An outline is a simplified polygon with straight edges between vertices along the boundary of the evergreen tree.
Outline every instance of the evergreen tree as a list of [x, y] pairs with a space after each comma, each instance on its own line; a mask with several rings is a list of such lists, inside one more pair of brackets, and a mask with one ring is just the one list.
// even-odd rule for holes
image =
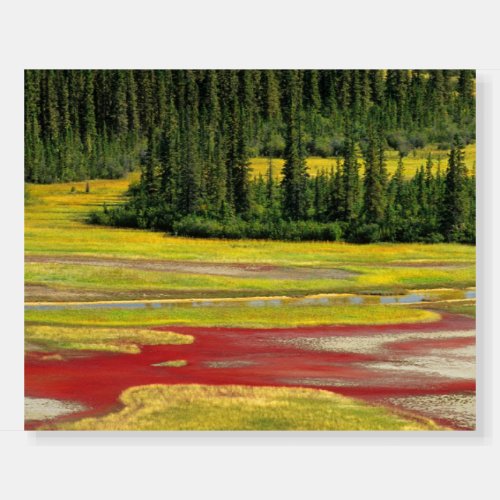
[[39, 73], [31, 71], [25, 71], [25, 179], [34, 182], [39, 182], [43, 175], [42, 171], [43, 167], [43, 146], [38, 115], [40, 95], [40, 82]]
[[160, 187], [164, 203], [168, 210], [175, 211], [182, 208], [179, 205], [180, 163], [181, 154], [180, 151], [180, 143], [179, 122], [177, 110], [175, 106], [173, 93], [168, 98], [165, 129], [162, 134], [160, 148], [161, 178], [161, 183]]
[[430, 114], [429, 125], [436, 126], [446, 117], [447, 112], [445, 104], [446, 97], [445, 80], [442, 70], [432, 70], [430, 73], [430, 77], [428, 81], [427, 104]]
[[207, 76], [206, 103], [204, 111], [204, 121], [205, 125], [204, 136], [204, 156], [206, 159], [206, 187], [210, 208], [216, 214], [221, 212], [227, 192], [227, 177], [225, 168], [223, 142], [221, 132], [221, 123], [222, 115], [219, 97], [218, 76], [217, 72], [209, 72]]
[[87, 154], [91, 154], [94, 150], [95, 143], [97, 135], [94, 100], [94, 76], [92, 71], [85, 71], [85, 78], [84, 94], [83, 107], [83, 112], [81, 121], [82, 125], [82, 130], [84, 141], [84, 146]]
[[403, 160], [403, 156], [401, 153], [399, 156], [397, 168], [395, 172], [391, 181], [391, 186], [393, 194], [393, 206], [395, 209], [398, 216], [402, 216], [405, 205], [405, 178], [404, 180], [405, 173]]
[[155, 129], [151, 128], [149, 132], [148, 137], [148, 145], [143, 157], [143, 167], [141, 179], [141, 186], [145, 193], [150, 199], [154, 200], [158, 190], [158, 175], [159, 153], [159, 146], [158, 135]]
[[318, 139], [321, 133], [321, 99], [319, 87], [319, 74], [317, 70], [312, 70], [307, 72], [308, 78], [306, 81], [307, 85], [307, 91], [305, 96], [305, 100], [307, 104], [308, 112], [307, 114], [308, 122], [307, 126], [311, 134], [312, 149], [316, 151]]
[[227, 184], [227, 190], [229, 195], [229, 199], [232, 209], [238, 213], [244, 214], [248, 211], [250, 204], [249, 173], [249, 166], [247, 145], [246, 141], [248, 137], [244, 128], [244, 121], [245, 111], [240, 100], [240, 83], [237, 71], [229, 71], [226, 77], [226, 82], [228, 104], [225, 111], [225, 117], [227, 136], [226, 162]]
[[342, 168], [340, 160], [338, 158], [335, 169], [332, 169], [330, 176], [330, 186], [329, 205], [328, 212], [330, 216], [330, 220], [341, 220], [345, 212], [343, 210], [342, 202], [345, 198], [344, 185], [342, 178]]
[[441, 216], [442, 231], [448, 241], [459, 241], [462, 235], [467, 228], [467, 223], [469, 219], [469, 200], [467, 194], [467, 171], [464, 160], [464, 153], [462, 144], [459, 137], [456, 137], [452, 148], [449, 155], [448, 164], [446, 173], [443, 202]]
[[368, 73], [370, 85], [370, 91], [372, 98], [373, 103], [378, 106], [383, 106], [385, 99], [384, 92], [385, 88], [385, 84], [383, 76], [383, 72], [380, 70], [369, 70]]
[[44, 121], [44, 128], [47, 138], [51, 140], [54, 145], [56, 145], [59, 138], [59, 119], [58, 102], [56, 84], [56, 72], [52, 70], [45, 73], [43, 83], [43, 90], [45, 94], [43, 101], [45, 105], [45, 109], [43, 111], [42, 118]]
[[287, 128], [285, 155], [285, 161], [283, 169], [283, 179], [282, 183], [283, 191], [283, 213], [285, 218], [293, 220], [305, 219], [307, 215], [307, 180], [308, 176], [305, 158], [302, 130], [302, 103], [301, 72], [294, 70], [290, 70], [287, 75], [288, 81], [286, 112]]
[[438, 217], [439, 211], [438, 209], [440, 205], [439, 200], [439, 194], [437, 189], [436, 182], [433, 172], [433, 163], [431, 154], [429, 153], [425, 169], [425, 202], [426, 202], [424, 214], [426, 225], [425, 232], [438, 232]]
[[179, 206], [181, 213], [188, 214], [195, 214], [200, 207], [201, 170], [199, 150], [198, 89], [196, 83], [196, 76], [193, 71], [190, 70], [183, 72], [182, 77], [183, 89], [179, 109], [181, 113], [180, 144], [181, 159], [180, 166], [181, 170], [180, 175], [181, 178]]
[[383, 145], [381, 136], [372, 132], [370, 137], [365, 155], [364, 195], [364, 217], [367, 223], [372, 223], [379, 224], [383, 221], [386, 204], [385, 191], [387, 180], [387, 176], [385, 168], [385, 163]]
[[328, 208], [328, 197], [329, 193], [328, 186], [328, 179], [326, 174], [324, 170], [321, 170], [314, 178], [314, 216], [317, 221], [324, 222], [327, 220]]
[[148, 133], [149, 130], [156, 125], [155, 120], [154, 97], [153, 93], [154, 79], [154, 75], [153, 71], [147, 70], [140, 70], [135, 72], [135, 78], [137, 82], [137, 106], [141, 128], [144, 133]]
[[360, 185], [359, 172], [358, 155], [355, 142], [351, 134], [347, 142], [344, 153], [344, 159], [342, 169], [342, 183], [341, 198], [339, 199], [340, 213], [342, 219], [347, 222], [351, 223], [356, 220], [359, 214], [360, 206]]
[[460, 125], [464, 125], [470, 122], [474, 123], [475, 117], [475, 72], [470, 70], [460, 70], [459, 75], [457, 88], [456, 109], [456, 120]]
[[127, 120], [130, 136], [131, 134], [132, 139], [136, 139], [140, 129], [139, 115], [138, 111], [137, 96], [137, 89], [135, 79], [134, 72], [130, 70], [126, 70], [126, 84], [127, 106]]
[[121, 71], [113, 71], [112, 93], [111, 120], [113, 130], [118, 134], [126, 137], [126, 133], [128, 130], [128, 120], [127, 97], [126, 74]]

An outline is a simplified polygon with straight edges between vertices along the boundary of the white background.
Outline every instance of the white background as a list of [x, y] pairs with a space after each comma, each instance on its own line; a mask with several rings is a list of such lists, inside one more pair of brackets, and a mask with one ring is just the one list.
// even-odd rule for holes
[[[73, 499], [129, 498], [304, 499], [328, 498], [353, 499], [499, 499], [498, 470], [499, 449], [498, 428], [498, 371], [492, 360], [498, 360], [498, 344], [492, 337], [499, 334], [498, 262], [492, 257], [500, 255], [496, 216], [499, 212], [498, 155], [500, 76], [498, 54], [498, 16], [491, 2], [385, 1], [238, 1], [106, 1], [29, 1], [4, 2], [0, 8], [1, 65], [0, 114], [1, 127], [0, 190], [2, 235], [0, 353], [0, 494], [2, 498]], [[478, 68], [478, 133], [478, 369], [480, 430], [472, 435], [345, 434], [325, 433], [186, 434], [52, 433], [48, 435], [22, 432], [23, 408], [23, 68], [127, 68]]]

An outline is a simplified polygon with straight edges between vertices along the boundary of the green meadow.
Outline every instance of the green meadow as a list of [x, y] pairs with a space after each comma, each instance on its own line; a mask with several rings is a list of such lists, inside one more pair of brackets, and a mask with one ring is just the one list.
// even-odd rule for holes
[[235, 303], [235, 304], [210, 307], [195, 307], [188, 305], [177, 305], [173, 307], [120, 309], [102, 307], [89, 309], [35, 310], [27, 310], [24, 317], [29, 324], [52, 325], [73, 325], [91, 327], [120, 327], [173, 325], [190, 326], [246, 327], [258, 328], [308, 326], [339, 324], [383, 324], [430, 321], [439, 319], [439, 313], [399, 306], [373, 305], [353, 305], [341, 306], [305, 305], [299, 306], [285, 303], [278, 306], [266, 305], [255, 307]]
[[[277, 241], [200, 239], [170, 236], [161, 232], [93, 226], [85, 222], [88, 211], [121, 201], [132, 177], [122, 180], [96, 180], [90, 182], [90, 193], [85, 193], [85, 183], [71, 183], [44, 185], [28, 185], [29, 201], [25, 210], [25, 281], [27, 286], [47, 287], [63, 296], [65, 292], [81, 294], [94, 290], [99, 297], [132, 299], [157, 294], [159, 298], [241, 297], [256, 295], [302, 295], [333, 292], [402, 292], [416, 288], [469, 287], [475, 285], [475, 247], [461, 244], [395, 244], [385, 243], [362, 245], [332, 242], [281, 242]], [[278, 277], [263, 271], [241, 277], [233, 268], [228, 275], [202, 271], [180, 272], [173, 269], [168, 272], [155, 272], [133, 264], [148, 260], [190, 263], [271, 266], [282, 271]], [[334, 269], [345, 272], [338, 277], [324, 278], [317, 269]], [[101, 265], [100, 259], [126, 259], [130, 265]], [[307, 280], [286, 270], [317, 270]], [[82, 257], [90, 261], [64, 261], [69, 258]], [[57, 262], [45, 259], [58, 258]]]

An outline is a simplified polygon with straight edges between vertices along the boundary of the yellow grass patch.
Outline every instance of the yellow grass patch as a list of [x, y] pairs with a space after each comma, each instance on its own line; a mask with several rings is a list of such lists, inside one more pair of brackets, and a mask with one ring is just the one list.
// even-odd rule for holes
[[284, 303], [280, 306], [266, 305], [254, 307], [238, 304], [204, 308], [187, 306], [182, 306], [148, 309], [103, 309], [29, 310], [24, 313], [27, 322], [52, 325], [70, 325], [114, 327], [177, 325], [194, 326], [244, 327], [255, 328], [288, 327], [324, 325], [337, 325], [390, 324], [416, 322], [436, 321], [441, 318], [437, 312], [400, 306], [394, 307], [386, 305], [294, 305]]
[[119, 398], [125, 407], [120, 411], [100, 418], [86, 418], [76, 422], [59, 424], [56, 428], [72, 430], [406, 430], [436, 430], [443, 429], [430, 420], [415, 420], [381, 407], [370, 406], [362, 402], [326, 391], [313, 389], [235, 386], [173, 385], [153, 385], [128, 388]]
[[85, 350], [119, 352], [135, 354], [140, 352], [140, 345], [185, 344], [191, 344], [194, 340], [193, 336], [169, 332], [161, 332], [145, 329], [123, 328], [107, 328], [75, 327], [32, 325], [28, 324], [25, 328], [25, 341], [43, 346], [49, 349]]
[[170, 361], [166, 361], [158, 363], [152, 364], [152, 366], [157, 367], [182, 367], [187, 365], [187, 361], [185, 360], [168, 360]]
[[[409, 178], [413, 177], [418, 169], [426, 164], [429, 152], [431, 153], [434, 166], [433, 170], [435, 173], [439, 162], [443, 175], [447, 165], [449, 151], [436, 149], [431, 147], [421, 149], [412, 151], [404, 160], [405, 176]], [[315, 176], [322, 171], [330, 172], [332, 168], [337, 164], [338, 157], [330, 157], [326, 158], [316, 157], [308, 157], [306, 162], [309, 174]], [[266, 176], [269, 168], [269, 158], [263, 157], [257, 157], [250, 160], [250, 166], [254, 177], [258, 177], [259, 175]], [[475, 173], [476, 157], [476, 144], [468, 144], [465, 149], [465, 163], [470, 174]], [[392, 175], [396, 170], [399, 158], [399, 152], [392, 150], [386, 151], [386, 165], [388, 173]], [[284, 160], [280, 158], [272, 158], [273, 174], [275, 178], [281, 178]], [[361, 168], [360, 173], [363, 174], [364, 170], [364, 161], [360, 157], [359, 162]]]

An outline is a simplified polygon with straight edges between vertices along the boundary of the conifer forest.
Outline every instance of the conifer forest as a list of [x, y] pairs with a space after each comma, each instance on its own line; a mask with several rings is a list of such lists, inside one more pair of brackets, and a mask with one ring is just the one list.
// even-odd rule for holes
[[[464, 147], [475, 142], [475, 71], [464, 70], [27, 70], [25, 74], [25, 180], [31, 184], [119, 178], [131, 171], [140, 170], [140, 180], [131, 184], [126, 201], [118, 206], [103, 206], [89, 214], [90, 223], [152, 229], [185, 236], [290, 240], [322, 240], [360, 242], [475, 242], [475, 170], [465, 165]], [[433, 149], [411, 177], [405, 174], [405, 163], [414, 151], [433, 145]], [[254, 176], [250, 165], [252, 157], [267, 157], [267, 171]], [[331, 158], [331, 165], [312, 173], [307, 160], [313, 157]], [[397, 167], [389, 173], [386, 156], [390, 152], [398, 154]]]

